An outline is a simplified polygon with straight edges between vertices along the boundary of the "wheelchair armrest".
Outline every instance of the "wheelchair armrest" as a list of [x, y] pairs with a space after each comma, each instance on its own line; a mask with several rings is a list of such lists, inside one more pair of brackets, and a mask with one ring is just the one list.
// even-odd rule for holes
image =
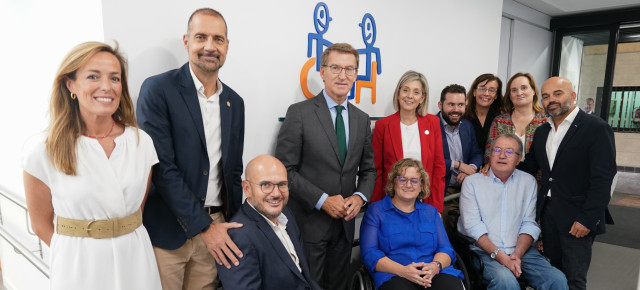
[[483, 273], [484, 269], [484, 264], [479, 254], [472, 250], [469, 250], [471, 258], [476, 260], [478, 264], [479, 268], [478, 266], [479, 273]]
[[461, 233], [456, 231], [454, 234], [456, 239], [462, 243], [463, 244], [467, 245], [471, 245], [475, 243], [476, 241], [472, 238]]

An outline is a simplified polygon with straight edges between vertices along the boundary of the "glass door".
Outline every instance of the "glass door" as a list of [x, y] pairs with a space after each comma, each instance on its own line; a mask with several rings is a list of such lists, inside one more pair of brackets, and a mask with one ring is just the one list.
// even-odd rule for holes
[[586, 112], [600, 116], [602, 112], [604, 102], [609, 98], [603, 97], [609, 47], [610, 30], [599, 30], [601, 31], [579, 32], [566, 34], [562, 37], [560, 59], [559, 76], [569, 79], [573, 84], [573, 88], [577, 95], [576, 105]]

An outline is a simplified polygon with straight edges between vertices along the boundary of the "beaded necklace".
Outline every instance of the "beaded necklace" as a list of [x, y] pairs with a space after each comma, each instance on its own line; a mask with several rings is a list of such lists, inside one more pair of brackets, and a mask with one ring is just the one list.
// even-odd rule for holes
[[111, 128], [107, 134], [103, 136], [96, 136], [90, 135], [86, 133], [83, 133], [84, 136], [91, 138], [98, 139], [98, 140], [103, 139], [109, 136], [112, 132], [114, 128], [115, 124], [115, 119], [114, 121], [112, 117], [112, 124]]

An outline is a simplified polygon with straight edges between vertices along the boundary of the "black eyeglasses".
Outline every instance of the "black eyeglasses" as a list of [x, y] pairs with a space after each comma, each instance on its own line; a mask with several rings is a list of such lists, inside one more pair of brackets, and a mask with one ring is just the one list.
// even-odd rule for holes
[[496, 93], [498, 91], [494, 88], [490, 88], [488, 89], [485, 87], [478, 87], [476, 88], [479, 92], [483, 93], [487, 92], [492, 95]]
[[409, 178], [402, 176], [398, 176], [397, 178], [397, 182], [402, 185], [407, 184], [408, 180], [412, 186], [416, 186], [420, 184], [421, 180], [420, 178]]
[[255, 185], [259, 185], [261, 189], [261, 190], [264, 194], [268, 194], [272, 193], [276, 185], [281, 193], [284, 193], [289, 191], [289, 186], [288, 181], [283, 181], [279, 183], [275, 184], [270, 182], [255, 183], [248, 180], [245, 180], [248, 182]]
[[324, 65], [324, 67], [328, 67], [330, 72], [333, 74], [340, 74], [342, 70], [344, 70], [346, 75], [349, 76], [354, 76], [356, 71], [357, 71], [357, 68], [351, 67], [343, 67], [336, 65], [329, 65], [331, 66]]
[[509, 148], [503, 149], [499, 147], [494, 147], [493, 150], [493, 155], [499, 156], [502, 153], [500, 152], [504, 152], [504, 153], [507, 158], [509, 158], [515, 155], [520, 155], [520, 153], [515, 151], [514, 149]]

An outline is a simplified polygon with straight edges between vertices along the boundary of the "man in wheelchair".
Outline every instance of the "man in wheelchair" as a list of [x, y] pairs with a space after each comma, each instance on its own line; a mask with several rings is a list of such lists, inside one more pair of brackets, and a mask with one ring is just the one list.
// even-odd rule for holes
[[478, 254], [484, 265], [482, 275], [488, 289], [521, 289], [517, 279], [523, 274], [531, 286], [538, 290], [551, 289], [568, 289], [567, 281], [563, 273], [551, 265], [532, 245], [533, 241], [539, 237], [540, 230], [535, 220], [535, 212], [537, 193], [537, 184], [534, 177], [515, 168], [520, 161], [523, 146], [520, 138], [513, 134], [505, 134], [498, 137], [492, 145], [489, 175], [475, 174], [466, 178], [463, 184], [460, 199], [460, 218], [458, 222], [458, 231], [476, 240], [475, 245], [471, 245], [471, 250]]

